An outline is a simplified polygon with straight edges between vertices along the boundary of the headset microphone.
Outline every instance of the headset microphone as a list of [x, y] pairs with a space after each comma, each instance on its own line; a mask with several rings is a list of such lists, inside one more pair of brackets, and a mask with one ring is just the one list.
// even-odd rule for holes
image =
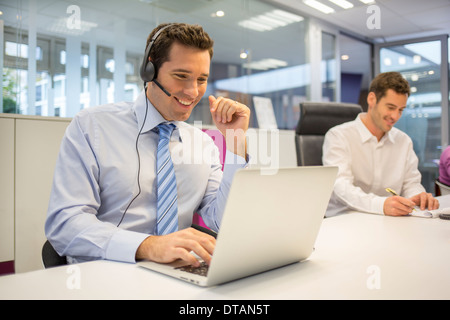
[[171, 97], [171, 94], [158, 82], [155, 78], [153, 81], [168, 97]]

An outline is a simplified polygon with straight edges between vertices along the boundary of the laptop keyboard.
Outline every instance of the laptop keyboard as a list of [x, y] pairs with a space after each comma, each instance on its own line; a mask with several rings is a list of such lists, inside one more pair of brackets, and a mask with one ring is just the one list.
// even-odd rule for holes
[[208, 266], [206, 262], [202, 261], [199, 267], [195, 267], [190, 265], [186, 266], [178, 267], [174, 269], [179, 269], [179, 270], [195, 274], [202, 276], [207, 276], [209, 266]]

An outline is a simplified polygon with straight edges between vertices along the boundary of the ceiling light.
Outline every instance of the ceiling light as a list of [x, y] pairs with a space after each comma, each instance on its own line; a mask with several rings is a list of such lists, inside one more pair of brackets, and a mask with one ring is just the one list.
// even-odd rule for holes
[[240, 58], [242, 59], [246, 59], [248, 56], [248, 51], [243, 49], [242, 49], [240, 54]]
[[346, 0], [328, 0], [331, 2], [343, 8], [344, 9], [349, 9], [353, 7], [353, 4]]
[[359, 1], [365, 4], [371, 4], [375, 3], [375, 0], [361, 0]]
[[303, 0], [304, 3], [309, 6], [313, 8], [322, 12], [323, 13], [327, 14], [335, 12], [335, 10], [334, 9], [315, 0]]
[[299, 22], [304, 20], [305, 19], [301, 16], [294, 14], [281, 10], [273, 10], [273, 11], [266, 13], [266, 16], [272, 17], [286, 22], [289, 23]]
[[412, 93], [416, 93], [417, 91], [417, 87], [411, 87], [410, 90]]
[[262, 16], [259, 16], [260, 21], [265, 23], [268, 25], [273, 27], [274, 28], [285, 26], [289, 23], [279, 20], [273, 18], [265, 15], [260, 15]]
[[411, 76], [411, 80], [414, 81], [418, 81], [419, 77], [419, 75], [417, 74], [412, 74]]
[[257, 31], [269, 31], [277, 28], [286, 26], [292, 23], [299, 22], [305, 19], [300, 16], [286, 12], [282, 10], [272, 10], [272, 11], [241, 21], [238, 24], [243, 27]]
[[402, 56], [398, 58], [398, 63], [401, 65], [405, 65], [406, 63], [406, 58], [403, 56]]
[[82, 20], [81, 19], [79, 28], [75, 28], [69, 29], [67, 25], [67, 19], [65, 18], [60, 18], [56, 20], [51, 24], [46, 27], [46, 30], [52, 32], [61, 34], [79, 36], [87, 32], [90, 32], [90, 30], [95, 28], [99, 25], [97, 23], [85, 21], [86, 20]]
[[390, 58], [385, 58], [384, 61], [383, 60], [385, 66], [391, 66], [392, 64], [392, 62]]
[[225, 14], [225, 12], [221, 10], [219, 10], [211, 14], [211, 17], [223, 17]]
[[432, 70], [428, 71], [429, 76], [430, 75], [433, 75], [435, 72]]
[[273, 29], [272, 27], [269, 27], [261, 23], [256, 22], [256, 21], [249, 20], [245, 20], [238, 23], [238, 24], [242, 27], [262, 32], [263, 31], [269, 31]]
[[349, 56], [344, 54], [344, 55], [341, 56], [341, 60], [345, 61], [349, 59]]
[[419, 55], [414, 55], [413, 58], [413, 63], [415, 64], [419, 64], [421, 61], [421, 56]]
[[243, 68], [247, 68], [259, 70], [264, 70], [273, 69], [281, 67], [285, 67], [288, 65], [287, 62], [281, 60], [270, 58], [266, 59], [264, 59], [257, 61], [256, 61], [249, 63], [243, 64]]

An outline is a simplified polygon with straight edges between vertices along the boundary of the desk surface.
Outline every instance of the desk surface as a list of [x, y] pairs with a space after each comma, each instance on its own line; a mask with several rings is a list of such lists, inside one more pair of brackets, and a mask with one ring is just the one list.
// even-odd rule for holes
[[410, 217], [390, 217], [357, 213], [343, 215], [325, 219], [316, 242], [315, 251], [308, 260], [225, 284], [210, 288], [202, 288], [141, 268], [136, 265], [107, 261], [98, 261], [0, 277], [0, 299], [195, 299], [257, 299], [442, 299], [450, 299], [450, 221], [445, 220]]

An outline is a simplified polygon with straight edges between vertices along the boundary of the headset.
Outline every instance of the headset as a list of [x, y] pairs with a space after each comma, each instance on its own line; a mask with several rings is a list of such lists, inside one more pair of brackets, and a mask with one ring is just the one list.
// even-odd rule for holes
[[166, 95], [170, 97], [171, 95], [156, 79], [157, 71], [155, 66], [152, 61], [149, 60], [151, 49], [154, 43], [158, 37], [162, 32], [164, 30], [174, 25], [175, 24], [170, 24], [163, 27], [159, 30], [157, 32], [152, 38], [150, 42], [145, 51], [144, 57], [140, 69], [140, 76], [144, 83], [150, 82], [154, 82]]
[[[170, 97], [171, 95], [156, 79], [157, 71], [153, 63], [149, 60], [151, 49], [154, 43], [162, 32], [164, 30], [174, 25], [175, 24], [170, 24], [163, 27], [159, 30], [155, 34], [146, 48], [143, 60], [140, 69], [140, 74], [141, 78], [144, 82], [144, 91], [146, 92], [148, 82], [154, 82], [166, 95]], [[137, 155], [138, 159], [138, 165], [137, 180], [138, 192], [134, 198], [130, 201], [125, 210], [117, 226], [118, 228], [123, 220], [127, 211], [136, 198], [140, 195], [141, 191], [140, 182], [140, 156], [138, 148], [138, 142], [146, 120], [148, 112], [148, 99], [146, 96], [146, 109], [142, 125], [137, 135], [135, 145]]]

